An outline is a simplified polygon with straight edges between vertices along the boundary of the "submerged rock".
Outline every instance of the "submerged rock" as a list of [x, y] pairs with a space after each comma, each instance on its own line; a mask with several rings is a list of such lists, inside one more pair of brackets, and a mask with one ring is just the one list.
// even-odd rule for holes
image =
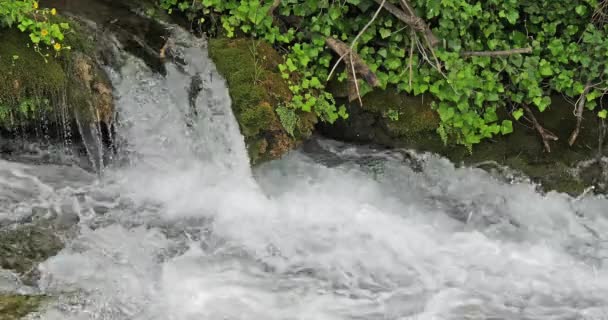
[[228, 85], [235, 115], [245, 138], [251, 161], [255, 164], [265, 160], [276, 159], [295, 147], [311, 135], [317, 120], [313, 113], [298, 113], [293, 135], [283, 127], [276, 111], [278, 107], [283, 106], [290, 102], [292, 95], [287, 83], [281, 76], [278, 70], [278, 66], [282, 61], [282, 57], [265, 41], [242, 38], [240, 39], [209, 39], [209, 54], [215, 63], [220, 74], [224, 76]]
[[15, 320], [23, 318], [29, 314], [37, 311], [47, 298], [43, 296], [33, 296], [11, 295], [0, 295], [0, 320]]

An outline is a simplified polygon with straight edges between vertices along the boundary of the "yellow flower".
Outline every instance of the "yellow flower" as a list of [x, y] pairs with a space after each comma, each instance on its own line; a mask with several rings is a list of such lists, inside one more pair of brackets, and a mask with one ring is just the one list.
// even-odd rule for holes
[[53, 46], [56, 51], [62, 50], [61, 49], [62, 47], [60, 43], [55, 43], [54, 46]]
[[52, 16], [56, 15], [57, 11], [55, 8], [52, 8], [51, 11], [51, 15], [54, 15]]
[[39, 7], [39, 6], [38, 2], [34, 2], [33, 5], [34, 9], [38, 9]]
[[47, 36], [48, 34], [48, 30], [46, 29], [42, 29], [41, 31], [41, 35], [43, 36]]

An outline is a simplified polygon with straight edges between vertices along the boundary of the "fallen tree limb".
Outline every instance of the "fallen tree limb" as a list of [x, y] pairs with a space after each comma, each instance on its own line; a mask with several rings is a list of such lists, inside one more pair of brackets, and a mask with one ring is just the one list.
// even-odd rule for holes
[[524, 110], [525, 110], [527, 115], [535, 128], [541, 137], [545, 149], [549, 154], [551, 151], [549, 141], [555, 141], [559, 140], [557, 136], [551, 132], [540, 125], [540, 124], [529, 107], [527, 105], [523, 105]]
[[507, 56], [515, 54], [523, 54], [532, 53], [532, 48], [527, 47], [529, 48], [517, 48], [508, 50], [488, 51], [466, 51], [461, 53], [461, 56], [465, 57], [476, 56], [496, 57], [501, 56]]
[[[397, 7], [387, 2], [380, 0], [373, 0], [376, 2], [398, 19], [405, 23], [414, 29], [415, 31], [423, 33], [432, 47], [436, 47], [440, 42], [440, 41], [432, 32], [430, 28], [425, 21], [421, 18], [413, 14], [409, 14], [405, 12]], [[407, 6], [411, 7], [405, 0], [401, 0], [403, 6]]]
[[380, 85], [379, 79], [377, 77], [358, 54], [349, 46], [345, 43], [337, 39], [330, 37], [326, 39], [326, 43], [330, 49], [343, 58], [347, 56], [351, 56], [345, 62], [349, 70], [352, 70], [349, 73], [349, 101], [355, 101], [358, 97], [358, 86], [356, 82], [356, 75], [359, 74], [367, 83], [373, 87], [376, 87]]
[[573, 146], [579, 134], [582, 120], [582, 116], [586, 102], [586, 97], [589, 92], [591, 88], [591, 84], [587, 83], [581, 95], [577, 101], [574, 113], [577, 120], [576, 127], [572, 133], [569, 140], [569, 146]]

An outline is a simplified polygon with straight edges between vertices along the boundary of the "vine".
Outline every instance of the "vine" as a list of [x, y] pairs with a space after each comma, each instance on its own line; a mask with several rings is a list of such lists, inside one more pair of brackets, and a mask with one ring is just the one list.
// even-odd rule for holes
[[[184, 12], [199, 23], [218, 22], [227, 37], [244, 34], [263, 39], [285, 51], [284, 63], [278, 67], [295, 95], [288, 108], [316, 112], [325, 122], [347, 117], [345, 106], [338, 106], [326, 87], [333, 64], [344, 55], [336, 55], [327, 44], [328, 39], [346, 43], [377, 78], [377, 86], [382, 90], [390, 86], [412, 95], [432, 95], [433, 106], [442, 121], [437, 131], [445, 141], [452, 140], [469, 148], [485, 139], [511, 133], [514, 121], [527, 121], [534, 125], [548, 148], [552, 136], [533, 115], [549, 111], [552, 94], [560, 94], [571, 100], [575, 117], [581, 119], [584, 108], [597, 111], [598, 118], [606, 118], [607, 111], [598, 103], [608, 89], [606, 82], [608, 42], [605, 3], [594, 0], [555, 1], [549, 0], [411, 0], [373, 0], [346, 0], [340, 1], [318, 0], [160, 0], [162, 8]], [[338, 81], [352, 81], [357, 72], [351, 72], [352, 62], [347, 64], [336, 76]], [[366, 79], [355, 79], [357, 96], [363, 96], [373, 89]], [[573, 144], [579, 131], [574, 131], [570, 140]], [[499, 118], [498, 113], [506, 110], [507, 118]], [[384, 9], [377, 15], [380, 5]]]

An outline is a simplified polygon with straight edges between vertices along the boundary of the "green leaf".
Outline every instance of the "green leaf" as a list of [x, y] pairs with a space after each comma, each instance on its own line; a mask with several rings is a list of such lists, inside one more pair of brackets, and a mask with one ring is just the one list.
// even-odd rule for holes
[[513, 126], [511, 121], [509, 120], [503, 120], [501, 126], [501, 131], [502, 135], [504, 135], [509, 134], [513, 132]]
[[516, 109], [518, 110], [513, 111], [512, 116], [513, 116], [515, 120], [519, 120], [523, 115], [524, 114], [524, 110], [520, 108]]
[[602, 119], [606, 119], [608, 115], [608, 110], [606, 109], [604, 109], [598, 112], [598, 117]]
[[381, 36], [382, 39], [388, 38], [391, 34], [392, 33], [391, 30], [384, 28], [380, 28], [379, 32]]
[[553, 75], [553, 71], [550, 64], [545, 60], [543, 58], [540, 62], [539, 69], [540, 74], [543, 76], [549, 76]]
[[585, 15], [585, 14], [587, 10], [586, 6], [582, 5], [578, 5], [577, 7], [576, 5], [575, 11], [578, 15], [582, 16]]
[[40, 43], [41, 39], [39, 36], [33, 33], [31, 33], [30, 36], [31, 41], [36, 44]]

